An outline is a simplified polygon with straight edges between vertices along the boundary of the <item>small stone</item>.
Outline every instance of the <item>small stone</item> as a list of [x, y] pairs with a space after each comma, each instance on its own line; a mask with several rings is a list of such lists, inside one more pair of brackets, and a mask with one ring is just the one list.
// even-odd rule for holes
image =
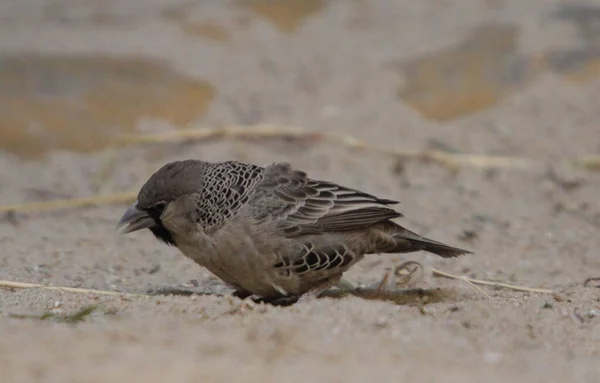
[[386, 327], [388, 323], [388, 322], [387, 318], [383, 317], [379, 317], [375, 323], [375, 325], [378, 327]]

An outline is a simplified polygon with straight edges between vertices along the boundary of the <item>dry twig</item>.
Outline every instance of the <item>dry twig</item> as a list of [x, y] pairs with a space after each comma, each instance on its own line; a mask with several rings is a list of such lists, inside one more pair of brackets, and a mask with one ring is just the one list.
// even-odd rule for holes
[[318, 142], [325, 141], [350, 149], [360, 149], [373, 151], [381, 154], [404, 158], [417, 158], [432, 161], [448, 167], [469, 166], [481, 168], [494, 168], [498, 167], [519, 168], [526, 168], [532, 166], [532, 161], [524, 158], [505, 157], [455, 153], [439, 150], [420, 151], [378, 147], [350, 135], [337, 134], [333, 133], [308, 131], [295, 127], [285, 127], [269, 125], [255, 125], [251, 126], [227, 126], [198, 129], [185, 129], [163, 133], [129, 135], [124, 137], [117, 145], [132, 145], [183, 142], [206, 140], [221, 138], [247, 139], [270, 138], [298, 139]]
[[461, 276], [455, 275], [441, 271], [436, 269], [432, 269], [433, 275], [439, 277], [443, 277], [456, 280], [461, 280], [466, 282], [472, 285], [484, 285], [488, 286], [505, 288], [514, 290], [518, 291], [538, 293], [554, 293], [554, 291], [549, 289], [537, 288], [532, 288], [528, 287], [509, 284], [501, 282], [496, 282], [469, 278], [465, 276]]
[[137, 192], [125, 192], [79, 198], [35, 202], [10, 205], [0, 205], [0, 213], [11, 212], [19, 213], [36, 212], [44, 212], [64, 209], [114, 204], [127, 203], [132, 202], [137, 197]]
[[575, 160], [573, 161], [574, 165], [583, 169], [591, 171], [600, 171], [600, 156], [586, 156], [588, 157], [583, 157]]
[[19, 289], [40, 289], [60, 291], [68, 292], [73, 293], [90, 294], [101, 295], [116, 296], [139, 297], [143, 297], [148, 296], [143, 294], [136, 294], [119, 292], [113, 291], [97, 290], [81, 288], [66, 287], [52, 286], [37, 284], [8, 281], [1, 280], [0, 283], [0, 288]]

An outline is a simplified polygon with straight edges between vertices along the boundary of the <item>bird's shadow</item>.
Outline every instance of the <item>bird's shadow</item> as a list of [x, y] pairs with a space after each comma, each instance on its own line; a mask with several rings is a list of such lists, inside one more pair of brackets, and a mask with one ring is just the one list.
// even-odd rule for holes
[[[429, 289], [417, 288], [393, 289], [363, 288], [357, 288], [349, 290], [344, 290], [337, 288], [332, 288], [322, 293], [318, 298], [326, 298], [341, 299], [350, 296], [356, 297], [368, 300], [375, 300], [391, 302], [398, 305], [415, 306], [420, 306], [431, 303], [446, 302], [452, 300], [452, 295], [447, 291], [440, 288]], [[237, 294], [224, 294], [206, 290], [186, 287], [167, 286], [165, 287], [152, 288], [145, 292], [150, 295], [161, 295], [190, 296], [195, 295], [202, 296], [206, 295], [219, 296], [235, 296], [241, 299], [249, 299], [256, 303], [260, 303], [283, 307], [294, 305], [302, 296], [276, 297], [269, 297], [257, 298], [241, 296]]]

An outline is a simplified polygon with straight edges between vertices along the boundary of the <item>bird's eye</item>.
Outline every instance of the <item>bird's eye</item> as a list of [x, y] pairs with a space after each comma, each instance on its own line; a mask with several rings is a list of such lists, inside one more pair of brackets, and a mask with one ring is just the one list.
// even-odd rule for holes
[[164, 201], [159, 201], [153, 205], [153, 208], [155, 211], [162, 212], [166, 206], [166, 202]]

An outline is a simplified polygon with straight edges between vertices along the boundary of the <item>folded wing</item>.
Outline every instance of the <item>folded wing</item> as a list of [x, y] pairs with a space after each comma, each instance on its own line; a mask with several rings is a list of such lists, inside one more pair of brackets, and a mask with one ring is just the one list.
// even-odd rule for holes
[[399, 203], [393, 200], [379, 198], [370, 194], [330, 182], [309, 179], [304, 172], [292, 169], [288, 164], [275, 164], [265, 169], [263, 181], [256, 187], [254, 199], [251, 203], [255, 208], [256, 215], [259, 220], [276, 220], [280, 229], [288, 236], [295, 236], [328, 232], [356, 230], [371, 226], [379, 222], [402, 216], [402, 214], [387, 206]]

